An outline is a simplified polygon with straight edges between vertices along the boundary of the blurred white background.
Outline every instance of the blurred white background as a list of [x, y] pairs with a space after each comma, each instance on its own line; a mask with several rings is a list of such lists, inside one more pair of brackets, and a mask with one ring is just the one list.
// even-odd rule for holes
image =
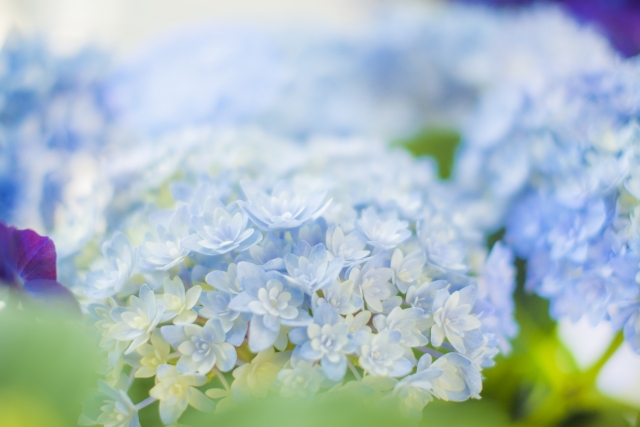
[[0, 44], [10, 28], [14, 28], [27, 33], [39, 32], [47, 37], [52, 48], [57, 52], [69, 53], [88, 43], [94, 44], [118, 52], [124, 52], [157, 33], [194, 22], [211, 21], [232, 21], [239, 20], [253, 22], [267, 26], [276, 26], [288, 21], [303, 24], [319, 24], [343, 27], [354, 25], [374, 0], [232, 0], [19, 0], [0, 0]]

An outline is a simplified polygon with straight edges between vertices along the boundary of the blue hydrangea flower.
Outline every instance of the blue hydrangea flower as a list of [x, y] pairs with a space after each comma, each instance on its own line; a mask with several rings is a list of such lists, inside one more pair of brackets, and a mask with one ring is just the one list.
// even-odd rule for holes
[[109, 297], [116, 294], [122, 290], [133, 273], [136, 266], [137, 258], [137, 254], [124, 234], [120, 232], [116, 232], [111, 239], [104, 242], [102, 246], [102, 251], [104, 259], [107, 264], [105, 268], [101, 270], [95, 270], [89, 273], [87, 277], [87, 287], [85, 292], [89, 297], [98, 299]]
[[215, 366], [223, 372], [231, 370], [235, 365], [237, 358], [235, 347], [226, 341], [226, 334], [220, 320], [212, 317], [204, 326], [195, 325], [173, 326], [163, 326], [161, 330], [163, 337], [176, 349], [182, 354], [176, 366], [179, 373], [195, 373], [206, 374]]
[[475, 310], [482, 312], [482, 329], [493, 334], [501, 350], [506, 353], [510, 350], [509, 339], [516, 335], [518, 327], [513, 318], [515, 306], [512, 296], [516, 286], [515, 277], [515, 268], [513, 267], [514, 255], [510, 249], [500, 242], [496, 242], [493, 247], [478, 279], [478, 299]]
[[210, 197], [205, 204], [204, 215], [193, 217], [191, 222], [196, 233], [184, 238], [180, 244], [186, 248], [207, 255], [218, 255], [234, 250], [238, 252], [244, 251], [258, 243], [262, 239], [262, 235], [251, 228], [247, 228], [248, 216], [241, 212], [237, 212], [232, 215], [219, 201]]
[[310, 362], [320, 361], [323, 372], [330, 380], [339, 381], [344, 377], [347, 367], [346, 355], [354, 352], [356, 348], [355, 342], [353, 341], [349, 332], [349, 327], [342, 319], [334, 308], [328, 304], [322, 304], [314, 313], [313, 321], [305, 328], [298, 328], [290, 332], [290, 338], [293, 343], [299, 346], [295, 349], [294, 355]]
[[444, 400], [457, 401], [463, 401], [469, 398], [480, 398], [480, 393], [482, 389], [482, 380], [478, 371], [470, 360], [460, 354], [452, 353], [448, 353], [432, 363], [431, 367], [442, 371], [443, 375], [434, 381], [434, 390], [438, 396]]
[[401, 344], [402, 336], [399, 331], [391, 330], [385, 330], [376, 334], [372, 334], [361, 331], [355, 334], [354, 338], [359, 347], [357, 351], [359, 356], [359, 362], [360, 366], [373, 376], [381, 376], [400, 377], [409, 373], [413, 367], [412, 361], [406, 357], [405, 350]]
[[360, 234], [356, 232], [352, 232], [346, 235], [344, 233], [340, 226], [333, 226], [327, 231], [326, 240], [327, 248], [333, 257], [344, 259], [344, 266], [350, 267], [354, 265], [363, 263], [368, 255], [370, 254], [370, 251], [364, 249], [366, 242], [360, 238]]
[[273, 188], [269, 196], [263, 190], [254, 184], [247, 182], [242, 182], [242, 188], [247, 198], [246, 202], [242, 201], [238, 202], [240, 206], [257, 226], [264, 230], [288, 230], [298, 228], [310, 221], [318, 218], [331, 202], [331, 200], [322, 205], [326, 195], [326, 191], [318, 191], [306, 193], [296, 191], [291, 183], [286, 181], [282, 181]]
[[253, 246], [249, 249], [250, 260], [255, 263], [262, 266], [266, 270], [286, 270], [284, 259], [292, 250], [291, 244], [283, 239], [278, 238], [274, 232], [268, 232], [260, 244]]
[[243, 291], [232, 299], [229, 305], [231, 309], [252, 314], [249, 331], [249, 345], [252, 351], [256, 352], [264, 349], [274, 344], [280, 333], [281, 325], [294, 327], [306, 325], [311, 322], [311, 318], [303, 306], [304, 298], [302, 291], [287, 283], [282, 275], [271, 272], [266, 272], [262, 269], [252, 264], [242, 261], [238, 266], [238, 279], [242, 285]]
[[329, 254], [324, 244], [319, 244], [312, 248], [306, 241], [301, 241], [297, 246], [294, 252], [285, 256], [285, 264], [288, 273], [292, 280], [308, 294], [313, 294], [317, 291], [325, 288], [330, 285], [336, 280], [342, 269], [345, 261], [341, 258], [329, 259]]
[[157, 225], [156, 232], [156, 236], [152, 236], [140, 249], [141, 262], [154, 269], [167, 270], [181, 263], [186, 258], [189, 253], [190, 249], [182, 245], [181, 241], [189, 234], [189, 211], [187, 206], [183, 205], [174, 212], [172, 212], [170, 218], [162, 218], [169, 216], [166, 214], [162, 215], [158, 215], [161, 222]]
[[242, 313], [230, 308], [230, 303], [234, 295], [230, 293], [219, 291], [205, 291], [200, 298], [202, 306], [198, 309], [198, 315], [205, 318], [210, 319], [216, 318], [222, 323], [222, 327], [226, 334], [226, 341], [235, 346], [241, 345], [246, 335], [249, 321], [252, 316], [248, 313]]
[[412, 235], [408, 228], [408, 222], [398, 220], [396, 213], [392, 212], [379, 216], [373, 208], [368, 208], [362, 213], [362, 217], [355, 223], [356, 227], [368, 244], [381, 249], [388, 250], [392, 249]]

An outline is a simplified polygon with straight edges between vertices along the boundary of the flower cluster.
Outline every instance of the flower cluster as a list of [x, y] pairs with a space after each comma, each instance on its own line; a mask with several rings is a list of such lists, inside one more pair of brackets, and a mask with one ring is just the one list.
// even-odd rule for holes
[[[253, 133], [230, 135], [205, 133], [198, 143], [186, 144], [177, 162], [185, 179], [163, 183], [172, 195], [161, 203], [167, 208], [143, 207], [122, 219], [123, 227], [103, 244], [103, 257], [87, 275], [83, 303], [95, 317], [106, 356], [103, 389], [109, 400], [92, 420], [104, 424], [120, 416], [121, 425], [136, 425], [137, 409], [159, 399], [162, 422], [174, 424], [189, 405], [201, 410], [212, 410], [216, 399], [220, 409], [249, 396], [262, 397], [273, 391], [284, 396], [310, 397], [357, 387], [386, 399], [398, 398], [403, 411], [416, 415], [433, 398], [456, 401], [480, 397], [482, 368], [491, 365], [499, 345], [508, 350], [508, 338], [516, 332], [509, 303], [514, 281], [511, 251], [498, 243], [488, 257], [477, 234], [465, 226], [464, 214], [455, 214], [437, 194], [450, 192], [434, 179], [432, 164], [370, 140], [315, 140], [302, 151], [297, 144]], [[120, 379], [124, 370], [130, 370], [130, 378], [156, 377], [148, 400], [135, 405], [126, 397], [127, 382]], [[279, 164], [263, 158], [269, 149], [281, 155]], [[239, 157], [243, 163], [229, 170]], [[238, 158], [232, 147], [242, 147]]]
[[[528, 261], [527, 288], [551, 300], [551, 313], [555, 318], [566, 317], [576, 321], [585, 315], [594, 326], [603, 320], [611, 320], [616, 327], [623, 328], [626, 339], [636, 352], [640, 352], [640, 282], [635, 278], [639, 270], [637, 216], [640, 193], [637, 185], [640, 103], [640, 68], [635, 60], [621, 61], [599, 70], [584, 70], [546, 84], [544, 89], [526, 102], [515, 103], [500, 113], [506, 120], [495, 115], [483, 116], [486, 120], [470, 128], [457, 167], [456, 179], [461, 188], [484, 189], [481, 196], [501, 201], [495, 205], [504, 207], [502, 223], [506, 229], [506, 240], [515, 248], [518, 255]], [[482, 143], [472, 135], [485, 135], [491, 129], [492, 138]]]

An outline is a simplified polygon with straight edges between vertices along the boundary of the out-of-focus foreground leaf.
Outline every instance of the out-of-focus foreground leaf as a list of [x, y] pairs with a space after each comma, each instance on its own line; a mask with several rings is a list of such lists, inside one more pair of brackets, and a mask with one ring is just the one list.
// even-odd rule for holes
[[4, 308], [0, 313], [0, 425], [4, 427], [65, 427], [77, 425], [77, 420], [82, 408], [82, 403], [96, 383], [97, 379], [96, 369], [98, 357], [95, 338], [89, 334], [78, 313], [68, 314], [44, 310], [40, 307], [32, 307], [22, 310]]
[[407, 427], [416, 425], [408, 419], [403, 417], [392, 405], [372, 406], [355, 397], [341, 396], [340, 399], [314, 400], [285, 399], [274, 397], [266, 399], [258, 399], [249, 401], [221, 414], [207, 414], [191, 412], [181, 419], [181, 424], [196, 427], [253, 427], [257, 426], [300, 427]]

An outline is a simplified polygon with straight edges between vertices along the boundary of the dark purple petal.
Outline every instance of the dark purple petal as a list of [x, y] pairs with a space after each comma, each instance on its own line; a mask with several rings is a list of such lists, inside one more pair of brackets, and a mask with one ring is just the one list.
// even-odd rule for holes
[[9, 255], [13, 232], [11, 228], [6, 226], [0, 221], [0, 283], [12, 286], [18, 286], [15, 269], [10, 260], [11, 256]]
[[54, 280], [39, 279], [25, 282], [23, 288], [24, 292], [29, 296], [37, 300], [56, 303], [57, 302], [67, 304], [76, 308], [79, 308], [75, 296], [65, 286]]
[[[555, 3], [560, 4], [569, 12], [581, 21], [590, 23], [599, 28], [609, 39], [614, 46], [623, 54], [627, 56], [632, 56], [640, 53], [640, 3], [636, 0], [549, 0], [545, 3]], [[464, 3], [487, 4], [502, 7], [518, 7], [541, 2], [536, 0], [459, 0]]]
[[56, 268], [56, 255], [54, 243], [47, 237], [41, 236], [32, 230], [18, 230], [14, 227], [8, 227], [0, 222], [0, 278], [9, 283], [15, 283], [16, 276], [20, 277], [23, 282], [42, 279], [55, 281], [57, 277]]

